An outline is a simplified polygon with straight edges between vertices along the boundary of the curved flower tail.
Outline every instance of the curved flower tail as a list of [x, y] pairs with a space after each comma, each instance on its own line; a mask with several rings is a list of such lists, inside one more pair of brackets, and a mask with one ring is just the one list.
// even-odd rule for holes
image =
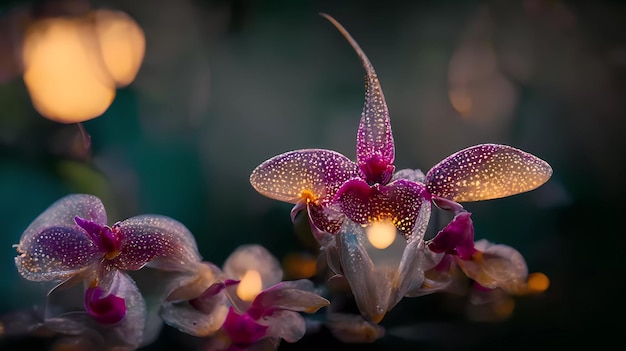
[[365, 83], [366, 87], [366, 98], [357, 135], [357, 162], [364, 178], [371, 183], [386, 183], [390, 180], [395, 168], [393, 164], [395, 150], [388, 109], [380, 83], [372, 64], [358, 44], [341, 24], [329, 15], [322, 13], [321, 15], [331, 22], [349, 42], [360, 58], [366, 71]]
[[426, 176], [426, 185], [431, 194], [458, 202], [467, 202], [501, 198], [529, 191], [537, 188], [549, 180], [552, 174], [552, 169], [547, 162], [531, 154], [509, 146], [496, 144], [481, 144], [464, 149], [449, 156], [430, 169]]

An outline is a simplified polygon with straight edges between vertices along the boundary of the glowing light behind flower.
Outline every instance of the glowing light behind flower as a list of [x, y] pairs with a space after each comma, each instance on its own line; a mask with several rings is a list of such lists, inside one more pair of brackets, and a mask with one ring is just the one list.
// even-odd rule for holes
[[247, 270], [237, 287], [236, 294], [237, 292], [238, 297], [245, 301], [251, 301], [261, 292], [262, 288], [262, 280], [260, 275], [258, 271], [254, 270]]
[[539, 293], [543, 292], [549, 288], [550, 282], [549, 278], [543, 273], [537, 272], [538, 273], [533, 273], [529, 275], [527, 284], [528, 286], [528, 291], [531, 293]]
[[395, 225], [390, 221], [377, 221], [366, 228], [366, 235], [371, 245], [375, 248], [380, 249], [384, 249], [388, 247], [393, 243], [397, 236]]
[[120, 11], [102, 10], [97, 10], [95, 17], [95, 29], [98, 36], [102, 58], [107, 69], [116, 83], [118, 87], [126, 86], [132, 82], [137, 74], [145, 53], [145, 38], [143, 30], [139, 26], [130, 16], [125, 13]]
[[38, 112], [46, 118], [62, 123], [73, 123], [85, 121], [99, 116], [107, 110], [115, 96], [115, 89], [129, 84], [134, 80], [144, 56], [145, 40], [143, 31], [129, 16], [122, 12], [107, 10], [99, 10], [80, 17], [57, 17], [38, 20], [32, 23], [26, 31], [23, 48], [24, 71], [23, 78], [34, 106]]
[[51, 18], [37, 22], [31, 26], [26, 36], [23, 51], [25, 69], [23, 78], [35, 108], [46, 118], [63, 123], [70, 123], [84, 121], [98, 116], [105, 112], [115, 97], [115, 85], [102, 65], [93, 45], [96, 39], [88, 23], [80, 19]]

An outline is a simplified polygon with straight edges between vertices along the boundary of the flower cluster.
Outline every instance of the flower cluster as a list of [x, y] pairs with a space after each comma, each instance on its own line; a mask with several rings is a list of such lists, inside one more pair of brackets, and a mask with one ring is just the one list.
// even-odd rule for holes
[[[450, 272], [452, 265], [458, 266], [467, 276], [486, 288], [501, 288], [519, 292], [527, 276], [526, 264], [518, 252], [508, 247], [474, 242], [474, 233], [470, 215], [459, 203], [500, 198], [532, 190], [546, 182], [553, 172], [549, 164], [533, 155], [507, 145], [487, 144], [472, 146], [451, 155], [430, 169], [425, 175], [420, 170], [404, 169], [396, 172], [394, 163], [395, 149], [388, 110], [378, 77], [370, 61], [350, 34], [330, 16], [323, 15], [335, 25], [356, 51], [365, 69], [365, 102], [357, 133], [356, 162], [337, 152], [323, 149], [304, 149], [283, 153], [260, 164], [251, 174], [250, 182], [259, 193], [271, 198], [295, 204], [292, 213], [292, 220], [300, 210], [306, 210], [312, 231], [331, 270], [348, 281], [360, 312], [366, 320], [377, 323], [405, 296], [417, 296], [449, 286], [454, 275], [434, 274], [443, 271]], [[431, 213], [432, 203], [439, 209], [455, 213], [456, 217], [431, 240], [424, 240]], [[433, 274], [438, 278], [425, 279]]]
[[[301, 211], [306, 212], [311, 231], [320, 248], [320, 261], [330, 269], [333, 278], [346, 282], [360, 314], [328, 313], [325, 323], [335, 336], [346, 342], [374, 341], [385, 333], [379, 324], [387, 313], [405, 297], [415, 297], [442, 291], [455, 292], [469, 279], [476, 296], [486, 296], [490, 293], [522, 294], [532, 291], [526, 264], [521, 254], [511, 247], [475, 239], [471, 214], [460, 203], [500, 198], [529, 191], [543, 185], [551, 177], [552, 169], [546, 162], [530, 154], [507, 145], [485, 144], [468, 147], [447, 157], [425, 173], [417, 169], [396, 170], [394, 163], [395, 149], [388, 110], [378, 77], [370, 61], [349, 33], [330, 16], [323, 15], [336, 26], [358, 54], [365, 69], [365, 102], [357, 133], [356, 162], [333, 150], [304, 149], [283, 153], [260, 164], [250, 175], [251, 185], [261, 194], [270, 198], [294, 204], [291, 215], [293, 221]], [[203, 350], [225, 350], [276, 349], [281, 341], [296, 342], [305, 335], [307, 324], [302, 313], [312, 314], [331, 304], [323, 289], [307, 279], [283, 281], [283, 271], [277, 259], [260, 245], [240, 245], [220, 267], [202, 259], [192, 233], [181, 223], [171, 218], [157, 215], [142, 215], [109, 224], [104, 206], [96, 196], [85, 194], [70, 194], [56, 201], [29, 225], [16, 248], [18, 253], [15, 262], [18, 272], [27, 280], [57, 284], [49, 291], [41, 320], [28, 329], [44, 328], [65, 336], [68, 342], [84, 344], [99, 350], [133, 350], [154, 341], [163, 323], [201, 339]], [[433, 209], [450, 213], [451, 221], [429, 240], [426, 235]]]
[[[223, 272], [211, 263], [202, 261], [192, 234], [184, 225], [168, 217], [153, 215], [136, 216], [108, 226], [105, 208], [96, 196], [85, 194], [72, 194], [59, 199], [35, 219], [25, 231], [17, 248], [19, 255], [14, 259], [18, 270], [24, 278], [34, 281], [49, 281], [59, 283], [48, 294], [46, 309], [40, 323], [29, 328], [45, 328], [67, 336], [72, 343], [80, 342], [97, 349], [133, 350], [153, 341], [161, 324], [152, 321], [142, 292], [130, 274], [142, 270], [151, 275], [151, 294], [158, 299], [158, 316], [167, 323], [193, 335], [210, 337], [216, 340], [214, 350], [240, 350], [258, 343], [270, 343], [276, 347], [281, 339], [294, 343], [304, 335], [304, 321], [298, 312], [312, 313], [329, 304], [327, 300], [315, 294], [311, 281], [282, 281], [282, 270], [276, 259], [261, 246], [242, 246], [231, 255], [224, 266]], [[82, 288], [82, 305], [76, 305], [76, 290]]]

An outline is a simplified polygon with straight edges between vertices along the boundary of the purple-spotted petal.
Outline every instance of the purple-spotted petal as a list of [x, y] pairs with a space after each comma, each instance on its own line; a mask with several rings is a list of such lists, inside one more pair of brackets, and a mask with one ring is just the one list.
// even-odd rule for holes
[[70, 226], [55, 226], [51, 224], [46, 227], [40, 227], [40, 231], [27, 231], [23, 236], [17, 248], [19, 255], [15, 257], [15, 263], [18, 271], [25, 279], [36, 281], [47, 281], [65, 279], [84, 270], [101, 258], [103, 254], [87, 234], [76, 225]]
[[370, 224], [374, 222], [389, 219], [407, 237], [413, 232], [420, 209], [425, 201], [430, 201], [429, 196], [423, 184], [404, 179], [400, 179], [392, 182], [387, 185], [369, 185], [364, 180], [354, 179], [345, 183], [337, 192], [336, 199], [340, 205], [342, 211], [350, 220], [363, 225]]
[[426, 175], [426, 184], [431, 194], [458, 202], [478, 201], [499, 198], [514, 195], [532, 190], [544, 184], [552, 175], [552, 169], [548, 163], [533, 155], [510, 146], [494, 144], [481, 144], [464, 149], [448, 157], [432, 168]]
[[343, 155], [334, 151], [321, 149], [302, 149], [281, 154], [267, 160], [254, 169], [250, 177], [250, 183], [258, 192], [267, 197], [286, 202], [296, 204], [302, 199], [323, 205], [331, 198], [344, 181], [357, 176], [357, 167], [355, 163]]
[[127, 270], [137, 270], [149, 263], [151, 267], [167, 270], [181, 271], [195, 269], [196, 265], [201, 259], [193, 235], [183, 224], [169, 217], [154, 215], [143, 215], [130, 218], [115, 224], [112, 228], [122, 234], [122, 244], [118, 256], [113, 259], [114, 264], [120, 269]]
[[428, 246], [433, 252], [457, 255], [464, 260], [469, 260], [476, 251], [474, 247], [474, 230], [473, 223], [470, 217], [472, 213], [466, 212], [462, 212], [457, 214], [449, 224], [443, 229], [429, 242]]
[[366, 90], [365, 102], [357, 135], [357, 162], [364, 179], [369, 183], [375, 183], [386, 184], [390, 179], [394, 170], [394, 144], [387, 105], [376, 73], [370, 61], [357, 43], [342, 25], [328, 15], [323, 14], [341, 33], [345, 37], [361, 59], [366, 72], [365, 80]]
[[236, 280], [241, 280], [248, 270], [256, 270], [260, 277], [262, 284], [262, 290], [276, 284], [282, 280], [283, 272], [279, 262], [269, 251], [262, 246], [254, 244], [240, 246], [228, 257], [223, 266], [223, 270], [226, 277]]
[[300, 312], [313, 313], [322, 307], [328, 306], [330, 302], [324, 298], [312, 292], [314, 287], [312, 282], [303, 278], [302, 280], [281, 282], [259, 293], [248, 310], [248, 314], [257, 320], [263, 316], [269, 315], [278, 310], [287, 310]]

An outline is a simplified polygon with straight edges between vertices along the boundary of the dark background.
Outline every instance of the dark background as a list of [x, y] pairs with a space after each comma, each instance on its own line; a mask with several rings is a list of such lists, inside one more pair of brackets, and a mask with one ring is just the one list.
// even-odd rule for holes
[[[17, 274], [13, 260], [17, 241], [28, 224], [52, 202], [69, 193], [93, 193], [103, 200], [111, 221], [146, 213], [164, 214], [183, 222], [195, 235], [204, 259], [220, 265], [237, 246], [247, 243], [261, 243], [279, 258], [305, 249], [288, 217], [291, 205], [264, 198], [249, 186], [248, 175], [262, 161], [281, 152], [310, 147], [334, 149], [354, 159], [355, 138], [363, 100], [363, 68], [349, 45], [319, 12], [326, 12], [340, 21], [360, 44], [378, 72], [390, 111], [395, 140], [397, 168], [421, 168], [424, 172], [451, 153], [471, 145], [490, 142], [508, 144], [537, 155], [551, 164], [555, 172], [549, 182], [535, 191], [507, 198], [465, 205], [473, 214], [477, 237], [515, 247], [526, 259], [530, 272], [545, 272], [552, 284], [542, 295], [518, 297], [512, 317], [500, 322], [477, 322], [465, 316], [465, 299], [441, 294], [403, 300], [382, 322], [388, 334], [373, 344], [341, 344], [325, 329], [306, 336], [296, 344], [281, 343], [281, 350], [357, 349], [362, 350], [447, 350], [554, 349], [564, 347], [624, 348], [625, 306], [623, 294], [626, 246], [624, 220], [626, 49], [626, 5], [617, 1], [299, 1], [225, 1], [155, 0], [151, 1], [93, 1], [93, 7], [107, 6], [125, 11], [135, 18], [146, 34], [146, 55], [135, 82], [119, 91], [105, 114], [82, 125], [92, 138], [91, 159], [82, 159], [77, 125], [63, 125], [45, 119], [34, 110], [18, 72], [3, 60], [0, 98], [0, 315], [28, 307], [41, 299], [41, 290]], [[182, 349], [193, 339], [165, 326], [161, 338], [144, 350]], [[40, 339], [5, 341], [4, 351], [28, 344], [43, 347]], [[470, 111], [454, 105], [452, 98], [459, 92], [472, 99]], [[11, 8], [27, 2], [3, 2], [0, 12], [6, 16]], [[5, 41], [0, 55], [10, 55]]]

